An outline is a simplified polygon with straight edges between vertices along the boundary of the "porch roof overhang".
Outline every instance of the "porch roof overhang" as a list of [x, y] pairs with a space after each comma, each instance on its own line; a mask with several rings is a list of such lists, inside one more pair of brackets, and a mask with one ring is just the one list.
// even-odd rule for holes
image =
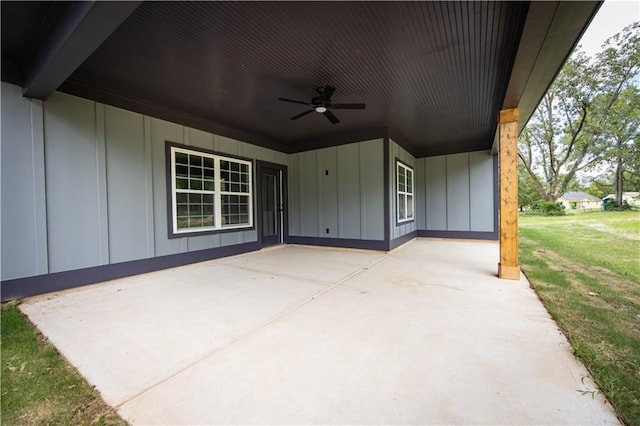
[[[490, 149], [495, 138], [498, 111], [519, 106], [521, 130], [598, 9], [600, 1], [565, 2], [221, 2], [2, 2], [2, 80], [21, 85], [26, 96], [44, 99], [57, 90], [286, 152], [293, 152], [382, 136], [392, 137], [417, 157]], [[327, 84], [337, 88], [332, 102], [366, 102], [367, 110], [336, 110], [341, 122], [334, 125], [315, 112], [294, 122], [289, 118], [304, 110], [305, 106], [276, 101], [278, 97], [309, 100], [315, 87]]]

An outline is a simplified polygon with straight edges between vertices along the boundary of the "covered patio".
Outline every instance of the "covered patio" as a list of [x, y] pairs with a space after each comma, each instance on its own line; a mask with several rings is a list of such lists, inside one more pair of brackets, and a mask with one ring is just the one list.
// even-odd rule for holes
[[520, 273], [517, 248], [517, 137], [599, 6], [599, 2], [2, 2], [2, 216], [1, 301], [26, 298], [20, 308], [123, 416], [135, 424], [285, 423], [554, 423], [591, 424], [617, 423], [615, 416], [597, 395], [585, 369], [576, 362], [566, 341]]
[[291, 245], [164, 270], [26, 299], [19, 307], [100, 392], [132, 424], [435, 424], [619, 424], [614, 413], [598, 393], [585, 368], [576, 361], [566, 340], [523, 277], [518, 284], [497, 278], [493, 267], [499, 258], [498, 242], [418, 238], [390, 252]]
[[11, 300], [257, 250], [273, 244], [298, 244], [389, 251], [417, 237], [500, 240], [500, 256], [492, 266], [502, 278], [520, 280], [517, 250], [517, 137], [600, 5], [599, 1], [491, 2], [36, 2], [2, 1], [2, 218], [1, 301]]

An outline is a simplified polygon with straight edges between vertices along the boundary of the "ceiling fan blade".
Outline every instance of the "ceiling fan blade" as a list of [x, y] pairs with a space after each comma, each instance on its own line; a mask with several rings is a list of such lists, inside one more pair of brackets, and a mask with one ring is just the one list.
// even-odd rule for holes
[[320, 94], [320, 98], [322, 102], [327, 103], [331, 102], [330, 101], [331, 96], [332, 96], [336, 89], [333, 86], [325, 85]]
[[290, 120], [296, 120], [302, 117], [303, 116], [315, 111], [314, 109], [310, 109], [292, 117], [291, 118]]
[[366, 108], [366, 104], [362, 103], [352, 103], [348, 104], [333, 104], [329, 107], [331, 108], [336, 109], [364, 109]]
[[308, 102], [300, 101], [299, 100], [295, 100], [284, 98], [278, 98], [279, 101], [282, 101], [294, 103], [305, 105], [312, 105]]
[[327, 110], [324, 113], [325, 117], [333, 124], [336, 124], [340, 122], [340, 121], [331, 111]]

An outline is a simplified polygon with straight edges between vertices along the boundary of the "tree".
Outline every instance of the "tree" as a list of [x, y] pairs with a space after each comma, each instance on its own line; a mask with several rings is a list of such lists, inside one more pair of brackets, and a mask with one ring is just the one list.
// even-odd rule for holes
[[621, 192], [625, 176], [631, 172], [632, 181], [638, 170], [638, 136], [637, 89], [640, 66], [640, 23], [634, 23], [605, 42], [602, 52], [593, 60], [580, 51], [574, 53], [551, 86], [520, 137], [519, 155], [540, 196], [546, 200], [552, 201], [565, 192], [574, 180], [578, 172], [592, 167], [605, 161], [615, 163], [619, 170], [616, 174], [616, 193]]
[[617, 205], [622, 205], [622, 194], [624, 190], [625, 170], [633, 170], [634, 165], [637, 173], [638, 155], [638, 130], [640, 126], [640, 94], [637, 86], [639, 82], [637, 78], [640, 71], [640, 22], [636, 22], [606, 41], [603, 46], [603, 50], [597, 55], [597, 70], [603, 90], [594, 103], [595, 114], [599, 118], [595, 123], [594, 132], [607, 142], [604, 146], [605, 158], [615, 165], [615, 176], [614, 187]]
[[563, 194], [577, 172], [598, 161], [598, 157], [593, 155], [593, 140], [585, 135], [585, 126], [589, 119], [591, 110], [590, 105], [596, 91], [595, 71], [588, 57], [579, 51], [569, 59], [545, 95], [526, 128], [521, 134], [519, 146], [519, 155], [540, 196], [546, 201], [554, 201]]
[[523, 162], [519, 160], [518, 165], [518, 202], [520, 211], [523, 211], [525, 207], [530, 207], [537, 201], [541, 200], [540, 196], [531, 178], [527, 172]]
[[[612, 180], [612, 176], [601, 176], [593, 179], [587, 189], [593, 188], [595, 192], [587, 191], [593, 195], [597, 196], [600, 198], [604, 197], [604, 196], [612, 193], [614, 186], [611, 184]], [[601, 193], [603, 195], [597, 195]]]
[[622, 205], [622, 196], [625, 189], [625, 174], [631, 174], [630, 180], [634, 180], [633, 175], [638, 176], [638, 171], [640, 146], [638, 134], [640, 127], [640, 90], [630, 85], [622, 91], [616, 100], [606, 113], [603, 122], [600, 127], [601, 137], [608, 142], [604, 149], [605, 158], [615, 166], [614, 178], [614, 187], [616, 205]]
[[585, 192], [594, 196], [598, 198], [602, 198], [606, 195], [601, 186], [596, 183], [597, 182], [592, 182], [592, 183], [584, 188]]

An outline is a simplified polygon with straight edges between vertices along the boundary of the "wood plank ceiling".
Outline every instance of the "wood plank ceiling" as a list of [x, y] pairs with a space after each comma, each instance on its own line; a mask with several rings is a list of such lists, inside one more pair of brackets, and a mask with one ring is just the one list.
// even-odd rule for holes
[[[341, 142], [388, 131], [418, 156], [490, 149], [495, 134], [497, 113], [502, 106], [529, 7], [529, 2], [143, 2], [61, 86], [62, 91], [240, 138], [293, 153], [321, 140]], [[3, 2], [2, 61], [18, 69], [34, 59], [29, 56], [37, 37], [47, 36], [48, 14], [61, 12], [50, 4], [25, 5]], [[341, 122], [334, 125], [315, 112], [293, 122], [289, 118], [305, 110], [305, 106], [276, 101], [278, 97], [311, 100], [315, 87], [327, 84], [337, 88], [332, 102], [366, 102], [366, 110], [335, 110]], [[32, 22], [28, 29], [5, 40], [6, 33], [21, 23]]]

